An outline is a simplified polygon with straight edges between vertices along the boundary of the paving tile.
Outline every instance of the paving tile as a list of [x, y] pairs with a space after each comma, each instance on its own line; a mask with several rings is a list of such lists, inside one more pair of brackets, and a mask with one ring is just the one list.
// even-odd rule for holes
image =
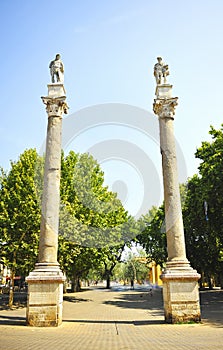
[[164, 321], [161, 290], [155, 290], [152, 297], [147, 292], [138, 290], [109, 291], [100, 289], [92, 289], [77, 293], [65, 295], [63, 318], [63, 324], [57, 328], [34, 328], [25, 326], [25, 308], [10, 310], [0, 310], [0, 350], [55, 350], [59, 349], [66, 350], [138, 350], [143, 349], [157, 350], [161, 349], [174, 350], [194, 350], [223, 349], [223, 291], [201, 295], [201, 303], [204, 320], [202, 324], [168, 325]]

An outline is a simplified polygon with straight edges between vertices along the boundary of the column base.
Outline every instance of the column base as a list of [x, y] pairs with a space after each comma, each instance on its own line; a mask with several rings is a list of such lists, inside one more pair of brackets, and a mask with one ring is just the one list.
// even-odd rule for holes
[[39, 327], [55, 327], [59, 326], [62, 322], [63, 294], [63, 287], [64, 277], [59, 267], [59, 263], [51, 264], [38, 263], [35, 267], [34, 271], [32, 271], [26, 279], [28, 286], [28, 290], [27, 313], [26, 317], [28, 326]]
[[199, 296], [198, 284], [198, 280], [200, 276], [195, 269], [194, 271], [191, 267], [186, 268], [186, 264], [188, 266], [188, 262], [179, 261], [179, 266], [175, 260], [174, 262], [168, 262], [166, 269], [160, 277], [163, 283], [163, 297], [164, 303], [165, 321], [172, 324], [177, 323], [200, 322], [201, 318]]

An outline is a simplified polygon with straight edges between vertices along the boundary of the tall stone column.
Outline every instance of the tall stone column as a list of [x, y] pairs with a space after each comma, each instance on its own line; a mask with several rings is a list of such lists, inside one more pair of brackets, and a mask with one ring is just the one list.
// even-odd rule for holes
[[35, 265], [35, 269], [31, 272], [27, 278], [28, 286], [27, 323], [30, 326], [38, 326], [42, 327], [55, 326], [59, 326], [62, 322], [63, 288], [63, 282], [64, 278], [57, 261], [58, 237], [59, 212], [60, 192], [60, 179], [62, 116], [67, 112], [68, 107], [66, 103], [65, 89], [61, 82], [48, 84], [48, 96], [42, 98], [43, 102], [46, 106], [46, 110], [48, 115], [48, 121], [46, 147], [44, 175], [44, 186], [43, 190], [40, 235], [38, 263]]
[[198, 284], [199, 275], [196, 270], [192, 269], [186, 255], [184, 232], [180, 196], [174, 133], [174, 122], [175, 108], [178, 102], [178, 97], [172, 97], [172, 85], [166, 83], [166, 76], [169, 75], [168, 66], [163, 63], [159, 56], [158, 61], [154, 68], [154, 74], [157, 80], [156, 95], [153, 107], [154, 113], [158, 115], [159, 119], [160, 135], [160, 145], [162, 157], [163, 180], [164, 188], [165, 216], [168, 258], [165, 269], [161, 276], [163, 283], [163, 293], [165, 317], [166, 322], [171, 323], [194, 321], [196, 322], [200, 321], [200, 310]]

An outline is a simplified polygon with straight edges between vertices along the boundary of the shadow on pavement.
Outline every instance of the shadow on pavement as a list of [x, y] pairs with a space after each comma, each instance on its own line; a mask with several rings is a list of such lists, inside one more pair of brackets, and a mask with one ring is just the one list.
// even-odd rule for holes
[[154, 290], [152, 296], [150, 293], [146, 292], [134, 292], [126, 294], [122, 294], [116, 298], [118, 300], [105, 301], [104, 304], [109, 305], [117, 306], [118, 307], [128, 309], [128, 308], [132, 309], [157, 310], [156, 315], [162, 315], [163, 317], [163, 304], [162, 293], [159, 289], [155, 291]]
[[[27, 293], [23, 292], [15, 292], [14, 295], [13, 309], [25, 308], [27, 304]], [[7, 294], [1, 294], [0, 299], [0, 311], [5, 310], [10, 310], [10, 308], [8, 306], [9, 299], [9, 295]]]
[[63, 322], [71, 322], [75, 323], [97, 324], [112, 324], [116, 325], [123, 324], [127, 324], [136, 326], [151, 325], [156, 325], [165, 324], [165, 321], [159, 320], [140, 320], [132, 321], [122, 320], [118, 321], [110, 320], [75, 320], [77, 319], [73, 320], [67, 319], [69, 320], [64, 319]]
[[223, 290], [205, 290], [200, 292], [200, 302], [201, 308], [202, 322], [205, 323], [209, 323], [207, 324], [212, 325], [215, 327], [219, 327], [223, 328]]
[[74, 296], [70, 296], [66, 295], [67, 296], [63, 296], [63, 300], [66, 301], [74, 303], [87, 302], [93, 301], [90, 299], [78, 298]]
[[18, 325], [22, 326], [25, 326], [26, 324], [26, 319], [25, 317], [11, 316], [0, 315], [0, 325], [7, 325], [20, 326]]

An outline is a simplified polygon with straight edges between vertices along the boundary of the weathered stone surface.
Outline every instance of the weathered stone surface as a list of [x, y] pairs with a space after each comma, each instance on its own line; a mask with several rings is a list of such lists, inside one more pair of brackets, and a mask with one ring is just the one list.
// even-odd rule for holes
[[53, 83], [55, 84], [50, 84], [46, 85], [48, 86], [48, 97], [53, 98], [59, 97], [66, 96], [66, 92], [63, 84], [61, 83]]
[[60, 177], [61, 155], [61, 141], [62, 119], [63, 113], [66, 113], [68, 108], [65, 100], [67, 96], [63, 96], [65, 92], [63, 84], [48, 84], [48, 97], [42, 97], [48, 114], [48, 121], [45, 162], [44, 175], [44, 186], [42, 198], [42, 206], [40, 234], [39, 253], [38, 262], [35, 267], [35, 270], [31, 272], [27, 278], [28, 286], [27, 323], [27, 325], [39, 327], [58, 326], [62, 323], [63, 289], [63, 275], [60, 269], [57, 261], [58, 239], [59, 210], [60, 196]]
[[167, 323], [180, 323], [178, 322], [186, 323], [190, 321], [197, 322], [201, 321], [200, 306], [197, 279], [183, 278], [183, 273], [180, 279], [175, 279], [173, 276], [173, 279], [163, 280], [163, 295], [164, 303], [165, 319]]
[[168, 260], [166, 266], [166, 268], [161, 276], [163, 283], [163, 292], [165, 316], [166, 322], [172, 323], [193, 321], [196, 322], [200, 320], [200, 310], [198, 288], [198, 280], [200, 276], [197, 272], [191, 268], [189, 262], [186, 257], [185, 241], [179, 187], [178, 175], [173, 123], [174, 121], [175, 109], [178, 99], [177, 97], [172, 98], [172, 85], [166, 84], [166, 80], [162, 85], [161, 83], [164, 76], [162, 59], [160, 59], [154, 68], [154, 72], [157, 84], [156, 91], [156, 98], [153, 105], [154, 113], [158, 115], [159, 119], [160, 135], [160, 145], [162, 157], [163, 180], [164, 186], [165, 218], [167, 241]]
[[51, 77], [52, 83], [55, 83], [55, 77], [57, 82], [63, 82], [64, 80], [64, 66], [60, 56], [60, 54], [57, 54], [54, 60], [50, 62], [49, 66], [50, 70]]
[[161, 85], [157, 85], [155, 93], [157, 97], [157, 98], [161, 98], [165, 97], [170, 98], [172, 97], [172, 85], [168, 84], [163, 84]]
[[63, 283], [64, 277], [58, 266], [52, 266], [51, 269], [49, 265], [45, 267], [41, 264], [37, 264], [36, 269], [31, 273], [27, 279], [28, 285], [27, 325], [39, 327], [58, 326], [61, 324], [62, 320], [63, 298]]

